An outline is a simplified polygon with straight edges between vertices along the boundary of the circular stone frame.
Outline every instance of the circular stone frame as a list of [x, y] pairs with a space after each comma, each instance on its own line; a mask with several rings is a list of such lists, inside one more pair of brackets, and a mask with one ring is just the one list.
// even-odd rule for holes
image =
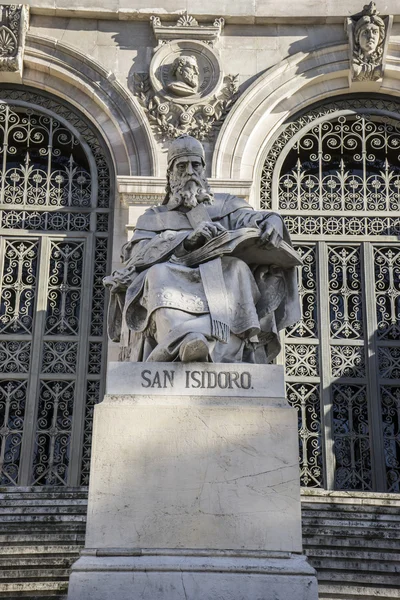
[[[214, 94], [218, 92], [222, 84], [224, 75], [221, 66], [219, 58], [210, 46], [203, 42], [199, 41], [178, 40], [165, 44], [157, 50], [150, 64], [150, 78], [152, 86], [155, 92], [168, 100], [177, 104], [188, 105], [206, 101]], [[194, 56], [197, 60], [200, 73], [200, 83], [198, 92], [192, 95], [186, 96], [179, 96], [168, 91], [167, 87], [172, 80], [170, 74], [171, 68], [174, 60], [180, 56]]]

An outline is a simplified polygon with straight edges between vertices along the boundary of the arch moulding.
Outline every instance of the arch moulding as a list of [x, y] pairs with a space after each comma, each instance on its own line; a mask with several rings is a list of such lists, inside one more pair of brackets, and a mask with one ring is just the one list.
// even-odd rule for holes
[[93, 125], [108, 147], [116, 175], [128, 176], [137, 175], [151, 176], [158, 174], [158, 160], [151, 140], [152, 136], [149, 126], [136, 102], [117, 80], [98, 63], [70, 46], [51, 39], [27, 34], [22, 85], [45, 91], [77, 108]]
[[392, 43], [389, 47], [385, 76], [382, 83], [379, 87], [373, 82], [349, 88], [348, 77], [349, 65], [347, 44], [334, 45], [320, 48], [309, 53], [299, 53], [282, 61], [258, 78], [240, 98], [224, 123], [216, 143], [212, 166], [212, 178], [254, 181], [249, 199], [251, 204], [257, 204], [258, 188], [257, 183], [260, 179], [263, 163], [268, 146], [279, 128], [290, 116], [319, 101], [335, 96], [361, 92], [381, 93], [387, 95], [400, 96], [400, 44]]

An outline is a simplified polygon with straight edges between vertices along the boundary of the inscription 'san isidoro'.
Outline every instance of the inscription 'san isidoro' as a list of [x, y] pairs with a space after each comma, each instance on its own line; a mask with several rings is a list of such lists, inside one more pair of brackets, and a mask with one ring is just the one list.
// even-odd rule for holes
[[[251, 374], [246, 371], [240, 373], [236, 371], [215, 371], [185, 370], [185, 388], [190, 389], [190, 388], [211, 389], [217, 388], [222, 389], [249, 389], [252, 387], [251, 382]], [[144, 369], [141, 373], [141, 386], [144, 388], [174, 388], [174, 384], [175, 370], [152, 371], [148, 369]]]

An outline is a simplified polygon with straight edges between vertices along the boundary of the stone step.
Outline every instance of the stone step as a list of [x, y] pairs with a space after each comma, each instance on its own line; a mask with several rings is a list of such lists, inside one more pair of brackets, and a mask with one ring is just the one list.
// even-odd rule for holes
[[17, 572], [22, 579], [30, 578], [30, 573], [40, 568], [40, 572], [46, 573], [50, 570], [68, 570], [77, 559], [79, 555], [78, 551], [76, 554], [68, 557], [47, 557], [40, 556], [36, 558], [21, 558], [13, 557], [11, 562], [9, 557], [6, 559], [0, 557], [0, 578], [9, 579], [8, 572], [12, 573]]
[[49, 581], [53, 580], [59, 581], [64, 580], [68, 580], [69, 576], [69, 567], [64, 567], [62, 568], [53, 568], [39, 569], [31, 568], [15, 569], [11, 568], [6, 570], [0, 570], [0, 581], [4, 582], [9, 581], [16, 581], [21, 582], [26, 581], [33, 582], [43, 580]]
[[381, 512], [366, 510], [354, 510], [356, 509], [364, 508], [359, 506], [350, 508], [346, 506], [346, 510], [340, 510], [336, 504], [331, 511], [328, 504], [324, 510], [306, 507], [302, 509], [302, 519], [323, 519], [329, 517], [331, 519], [338, 519], [361, 520], [384, 521], [393, 521], [400, 522], [399, 507], [383, 507], [386, 509]]
[[306, 549], [310, 547], [317, 548], [322, 548], [327, 546], [330, 548], [348, 548], [361, 551], [366, 550], [390, 550], [394, 548], [398, 550], [399, 547], [398, 540], [389, 538], [388, 539], [382, 538], [378, 539], [373, 537], [346, 537], [345, 533], [342, 537], [326, 537], [323, 535], [311, 534], [303, 535], [303, 544]]
[[73, 545], [63, 545], [33, 545], [11, 546], [10, 545], [4, 546], [0, 546], [0, 560], [4, 557], [8, 557], [7, 560], [14, 560], [14, 557], [23, 556], [30, 556], [34, 557], [38, 555], [44, 556], [51, 555], [51, 556], [76, 554], [79, 553], [80, 545], [75, 544]]
[[43, 507], [70, 507], [68, 506], [81, 507], [86, 513], [87, 507], [87, 499], [83, 498], [73, 499], [66, 499], [62, 498], [58, 499], [20, 499], [8, 498], [4, 500], [0, 500], [0, 504], [1, 508], [12, 507]]
[[373, 586], [382, 585], [386, 587], [392, 586], [399, 590], [399, 584], [400, 578], [399, 574], [386, 574], [370, 573], [358, 570], [345, 572], [327, 568], [321, 567], [317, 570], [317, 575], [318, 581], [333, 582], [339, 582], [343, 585], [346, 581], [352, 585], [365, 586]]
[[345, 550], [334, 548], [320, 548], [306, 547], [306, 553], [308, 557], [312, 557], [314, 562], [318, 558], [340, 559], [342, 558], [367, 561], [377, 561], [381, 563], [388, 563], [392, 561], [396, 562], [397, 561], [400, 566], [400, 557], [399, 548], [394, 548], [392, 552], [382, 552], [378, 550], [374, 551], [365, 551], [359, 548], [357, 549]]
[[368, 529], [372, 528], [375, 530], [385, 529], [386, 530], [394, 530], [399, 529], [399, 522], [392, 520], [380, 520], [376, 519], [372, 520], [362, 519], [350, 519], [345, 516], [334, 518], [327, 515], [325, 517], [321, 518], [316, 517], [304, 519], [304, 525], [310, 527], [314, 525], [320, 527], [331, 527], [344, 529], [351, 528]]
[[321, 582], [318, 587], [319, 595], [319, 600], [374, 600], [378, 599], [383, 600], [391, 600], [400, 598], [400, 590], [392, 588], [381, 588], [365, 586], [358, 586], [334, 584], [328, 584]]
[[0, 522], [1, 522], [11, 516], [20, 516], [48, 515], [73, 515], [71, 514], [83, 515], [86, 519], [86, 513], [87, 505], [76, 506], [74, 505], [60, 506], [55, 504], [51, 505], [24, 506], [20, 505], [12, 506], [5, 506], [1, 503], [0, 512]]
[[86, 514], [60, 514], [51, 512], [44, 514], [22, 514], [18, 515], [10, 514], [4, 514], [0, 516], [0, 523], [4, 524], [16, 522], [22, 525], [24, 523], [54, 523], [58, 522], [63, 523], [82, 522], [86, 522]]
[[[332, 559], [328, 561], [325, 559], [319, 559], [314, 557], [312, 562], [314, 567], [318, 572], [325, 569], [333, 569], [344, 572], [351, 571], [355, 571], [359, 573], [365, 571], [369, 574], [375, 573], [380, 574], [378, 573], [400, 574], [400, 568], [400, 564], [398, 561], [386, 562], [373, 561], [365, 560], [363, 556], [360, 556], [355, 559]], [[400, 583], [400, 576], [399, 574], [398, 580]]]
[[80, 531], [85, 529], [85, 522], [81, 520], [68, 521], [68, 519], [60, 520], [56, 518], [52, 520], [51, 519], [45, 520], [38, 519], [34, 521], [28, 519], [22, 522], [17, 520], [1, 523], [1, 529], [2, 533], [11, 532], [29, 533], [38, 532], [44, 532], [49, 531], [53, 532], [63, 530], [75, 530]]
[[54, 545], [55, 544], [62, 544], [66, 542], [73, 543], [84, 543], [85, 532], [70, 532], [66, 533], [54, 532], [50, 533], [46, 532], [37, 532], [33, 535], [12, 532], [7, 534], [1, 533], [0, 536], [0, 547], [3, 543], [8, 546], [12, 545], [16, 546], [21, 544], [34, 546], [47, 543]]
[[25, 593], [25, 597], [29, 594], [30, 599], [44, 592], [58, 592], [66, 595], [68, 588], [68, 581], [36, 581], [34, 582], [20, 582], [0, 583], [0, 598], [3, 598], [2, 594], [12, 594], [11, 598], [19, 597], [18, 594]]
[[376, 540], [385, 539], [400, 539], [400, 528], [389, 528], [384, 527], [380, 528], [371, 526], [367, 527], [363, 527], [339, 526], [341, 525], [333, 526], [312, 526], [312, 527], [305, 525], [303, 528], [303, 535], [306, 537], [315, 535], [316, 531], [318, 531], [318, 537], [326, 536], [328, 538], [352, 538], [371, 539], [375, 538]]
[[389, 515], [398, 516], [400, 505], [390, 506], [374, 506], [359, 504], [312, 504], [307, 502], [302, 504], [301, 510], [301, 514], [304, 515], [318, 513], [321, 515], [328, 513], [332, 515], [337, 514], [346, 514], [346, 518], [349, 518], [352, 513], [359, 513], [361, 516], [365, 514], [371, 516], [371, 518], [380, 518], [381, 515]]
[[387, 506], [395, 505], [400, 506], [400, 499], [399, 494], [393, 493], [383, 493], [360, 491], [339, 492], [337, 491], [328, 491], [315, 488], [302, 488], [301, 495], [302, 505], [314, 503], [325, 503], [342, 505], [346, 504], [357, 505], [355, 504], [364, 505]]
[[22, 488], [18, 487], [14, 488], [8, 488], [0, 487], [0, 502], [4, 500], [15, 498], [16, 499], [25, 500], [42, 500], [49, 499], [47, 500], [69, 499], [73, 500], [80, 499], [85, 500], [88, 496], [87, 490], [82, 490], [82, 488], [72, 489], [67, 489], [63, 490], [62, 488], [58, 491], [53, 487], [48, 490], [40, 487], [36, 488]]

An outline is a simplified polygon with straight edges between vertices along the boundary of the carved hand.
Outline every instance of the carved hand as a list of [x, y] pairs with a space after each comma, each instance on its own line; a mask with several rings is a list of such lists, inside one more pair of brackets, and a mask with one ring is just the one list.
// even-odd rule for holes
[[203, 222], [190, 234], [188, 236], [184, 242], [184, 246], [186, 250], [193, 250], [202, 246], [206, 242], [215, 237], [216, 237], [225, 231], [225, 228], [221, 224], [217, 223], [207, 222]]
[[281, 227], [279, 227], [270, 220], [267, 219], [261, 223], [260, 223], [259, 227], [261, 231], [260, 236], [260, 241], [262, 246], [269, 247], [278, 247], [282, 239], [282, 234]]

